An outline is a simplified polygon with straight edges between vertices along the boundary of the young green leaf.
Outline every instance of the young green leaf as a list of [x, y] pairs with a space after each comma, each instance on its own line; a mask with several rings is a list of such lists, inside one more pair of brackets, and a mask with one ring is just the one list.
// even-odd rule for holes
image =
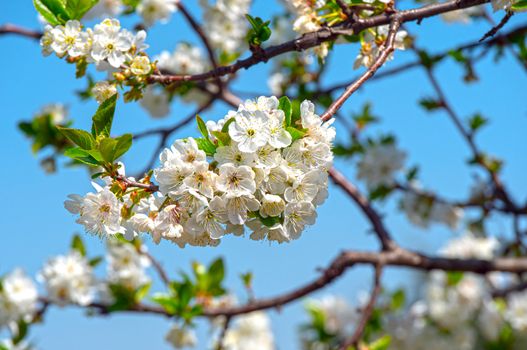
[[287, 126], [291, 126], [292, 105], [291, 102], [287, 96], [283, 96], [279, 99], [279, 103], [278, 108], [284, 112], [285, 118], [285, 125]]
[[216, 131], [212, 131], [211, 134], [217, 139], [220, 144], [220, 145], [224, 146], [229, 144], [231, 139], [228, 133]]
[[67, 20], [71, 19], [66, 9], [66, 5], [65, 0], [33, 0], [33, 3], [36, 9], [49, 23], [54, 25], [65, 24]]
[[215, 154], [216, 150], [216, 146], [209, 140], [205, 138], [196, 138], [195, 140], [199, 149], [204, 151], [208, 156], [211, 156]]
[[57, 129], [67, 138], [72, 142], [81, 148], [85, 150], [93, 149], [95, 144], [95, 139], [91, 134], [86, 131], [80, 129], [66, 128], [61, 127], [57, 125]]
[[64, 151], [64, 155], [78, 161], [91, 166], [99, 166], [99, 161], [98, 161], [85, 150], [84, 150], [79, 147], [75, 147], [73, 148], [69, 148]]
[[75, 236], [74, 234], [71, 244], [71, 249], [77, 251], [82, 257], [86, 256], [86, 249], [84, 244], [81, 238], [77, 233]]
[[228, 133], [229, 129], [229, 125], [235, 121], [235, 119], [236, 118], [232, 117], [226, 121], [223, 126], [221, 130], [221, 132], [226, 133]]
[[33, 2], [34, 6], [37, 11], [46, 21], [52, 25], [59, 25], [64, 23], [63, 21], [59, 20], [55, 14], [40, 0], [33, 0]]
[[67, 0], [66, 6], [66, 10], [70, 18], [73, 19], [80, 20], [92, 7], [96, 5], [99, 0]]
[[121, 136], [116, 138], [117, 142], [116, 148], [115, 151], [115, 160], [119, 158], [123, 155], [129, 150], [132, 145], [133, 135], [131, 134], [125, 134]]
[[208, 129], [207, 128], [205, 123], [202, 118], [198, 115], [196, 115], [196, 120], [198, 128], [200, 132], [203, 136], [204, 138], [209, 139]]
[[291, 135], [293, 141], [294, 141], [303, 137], [304, 135], [305, 137], [306, 132], [303, 131], [295, 128], [293, 127], [286, 127], [286, 131]]
[[117, 141], [115, 139], [111, 138], [106, 138], [102, 140], [101, 141], [98, 149], [104, 161], [108, 162], [109, 163], [113, 163], [115, 159], [115, 150], [117, 145]]
[[115, 112], [117, 98], [117, 94], [115, 94], [106, 100], [100, 105], [95, 114], [92, 118], [93, 123], [92, 126], [92, 134], [96, 137], [100, 135], [106, 136], [110, 135], [113, 119]]

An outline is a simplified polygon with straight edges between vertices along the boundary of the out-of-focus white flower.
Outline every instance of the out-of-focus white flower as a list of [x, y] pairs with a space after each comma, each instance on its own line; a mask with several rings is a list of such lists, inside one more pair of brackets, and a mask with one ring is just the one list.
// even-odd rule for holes
[[138, 252], [134, 245], [111, 242], [109, 241], [107, 251], [107, 260], [108, 264], [107, 269], [107, 277], [108, 283], [123, 286], [134, 291], [140, 287], [150, 282], [150, 279], [146, 273], [146, 268], [150, 266], [150, 261], [146, 256]]
[[321, 311], [324, 315], [324, 326], [326, 331], [331, 334], [337, 335], [342, 337], [349, 336], [353, 330], [358, 320], [359, 315], [354, 307], [353, 307], [343, 298], [332, 295], [329, 295], [317, 300], [310, 301], [309, 306]]
[[107, 81], [103, 81], [96, 83], [92, 90], [91, 90], [96, 100], [99, 104], [103, 102], [112, 96], [117, 93], [116, 85], [112, 84]]
[[380, 186], [391, 186], [394, 182], [394, 175], [403, 168], [406, 154], [396, 148], [395, 144], [378, 144], [367, 148], [362, 158], [358, 164], [358, 178], [365, 180], [370, 189], [374, 189]]
[[49, 297], [51, 301], [59, 305], [76, 304], [83, 305], [88, 305], [95, 299], [96, 289], [96, 281], [92, 269], [87, 260], [76, 251], [72, 251], [68, 255], [58, 256], [51, 259], [44, 265], [38, 277], [45, 285]]
[[495, 237], [477, 237], [469, 232], [455, 239], [450, 240], [440, 252], [444, 255], [450, 257], [470, 259], [484, 259], [489, 260], [494, 257], [499, 244]]
[[171, 0], [141, 0], [136, 9], [137, 13], [142, 17], [144, 22], [147, 26], [151, 26], [157, 21], [164, 23], [168, 22], [172, 13], [176, 11], [177, 7], [175, 2]]
[[268, 316], [263, 312], [252, 312], [238, 317], [234, 323], [226, 332], [223, 341], [223, 347], [227, 350], [251, 350], [255, 349], [262, 350], [275, 350], [274, 339], [270, 326], [270, 322]]
[[527, 293], [523, 292], [510, 294], [507, 300], [507, 307], [505, 311], [505, 318], [517, 332], [527, 332]]
[[4, 326], [8, 326], [19, 321], [30, 321], [36, 311], [38, 296], [36, 287], [32, 280], [20, 269], [15, 269], [0, 280], [0, 329]]
[[197, 338], [194, 332], [187, 328], [183, 327], [183, 328], [178, 325], [173, 325], [170, 329], [166, 335], [165, 338], [166, 341], [175, 348], [178, 349], [190, 347], [193, 347], [197, 345]]
[[142, 99], [140, 100], [140, 104], [151, 116], [155, 118], [159, 118], [166, 117], [170, 112], [169, 97], [167, 93], [163, 90], [159, 90], [152, 86], [149, 86], [144, 90]]

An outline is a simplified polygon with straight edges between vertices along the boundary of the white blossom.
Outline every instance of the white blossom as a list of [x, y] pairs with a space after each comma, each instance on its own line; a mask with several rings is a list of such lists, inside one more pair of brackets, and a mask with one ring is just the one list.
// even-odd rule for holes
[[0, 280], [0, 331], [3, 326], [8, 326], [19, 321], [23, 321], [30, 322], [37, 309], [37, 302], [38, 296], [36, 287], [33, 281], [20, 269], [15, 269]]
[[72, 251], [67, 255], [63, 255], [52, 258], [43, 267], [38, 277], [45, 285], [50, 300], [59, 305], [76, 304], [83, 305], [87, 305], [95, 299], [96, 289], [96, 281], [91, 267], [85, 257], [81, 256], [77, 251]]
[[165, 340], [171, 345], [175, 348], [178, 349], [196, 346], [197, 342], [197, 338], [194, 332], [186, 327], [181, 327], [178, 325], [173, 325], [165, 336]]
[[177, 7], [175, 2], [170, 0], [141, 0], [136, 9], [137, 13], [143, 18], [144, 22], [147, 26], [153, 25], [155, 21], [159, 21], [165, 24], [169, 20], [172, 13], [176, 11]]
[[362, 158], [358, 164], [358, 178], [365, 180], [369, 188], [373, 189], [382, 186], [389, 186], [393, 184], [394, 180], [394, 175], [403, 168], [406, 156], [405, 153], [397, 149], [393, 143], [391, 144], [380, 144], [371, 146], [367, 148]]

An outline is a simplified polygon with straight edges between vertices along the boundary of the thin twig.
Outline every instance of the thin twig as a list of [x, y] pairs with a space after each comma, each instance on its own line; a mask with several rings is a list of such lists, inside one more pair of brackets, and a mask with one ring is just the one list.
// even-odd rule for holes
[[344, 175], [334, 168], [329, 170], [329, 175], [334, 182], [336, 184], [342, 188], [355, 202], [368, 218], [372, 225], [375, 232], [379, 239], [384, 250], [391, 250], [396, 248], [397, 246], [391, 237], [384, 225], [380, 216], [371, 205], [367, 198], [363, 196], [353, 184], [346, 179]]
[[479, 38], [479, 42], [481, 42], [488, 38], [493, 36], [498, 33], [499, 30], [510, 20], [514, 13], [515, 12], [509, 11], [506, 14], [499, 23], [490, 30], [484, 34], [484, 35], [480, 40]]
[[356, 327], [352, 337], [342, 343], [340, 350], [347, 350], [350, 346], [354, 346], [357, 350], [358, 344], [362, 337], [364, 333], [366, 326], [369, 321], [371, 317], [378, 297], [381, 291], [381, 277], [383, 269], [383, 265], [377, 265], [375, 268], [375, 272], [372, 290], [370, 296], [370, 298], [367, 304], [362, 311], [362, 315], [358, 324]]
[[348, 86], [345, 90], [329, 107], [321, 116], [322, 120], [326, 121], [333, 117], [334, 114], [340, 109], [347, 99], [365, 83], [368, 79], [372, 77], [375, 73], [386, 61], [390, 56], [394, 50], [394, 43], [397, 32], [401, 24], [401, 21], [398, 15], [395, 15], [390, 25], [389, 32], [385, 42], [374, 62], [366, 71], [362, 76]]
[[363, 30], [388, 24], [392, 21], [394, 15], [398, 17], [401, 23], [419, 20], [447, 12], [477, 6], [488, 2], [491, 0], [451, 0], [447, 2], [428, 5], [422, 7], [409, 10], [400, 11], [396, 13], [386, 13], [363, 19], [359, 19], [351, 24], [347, 21], [332, 27], [324, 27], [317, 31], [304, 34], [300, 37], [284, 43], [266, 48], [257, 54], [254, 54], [247, 58], [239, 60], [232, 64], [227, 66], [221, 66], [216, 69], [203, 73], [194, 75], [154, 75], [149, 78], [149, 83], [155, 83], [168, 84], [180, 81], [202, 81], [210, 79], [214, 79], [219, 76], [227, 75], [236, 73], [239, 69], [246, 69], [271, 58], [282, 54], [294, 51], [303, 51], [320, 45], [325, 42], [332, 41], [343, 35], [348, 35], [357, 34]]
[[42, 36], [42, 32], [24, 28], [22, 27], [7, 23], [8, 24], [1, 25], [0, 28], [0, 35], [4, 35], [11, 34], [18, 35], [34, 39], [38, 39]]

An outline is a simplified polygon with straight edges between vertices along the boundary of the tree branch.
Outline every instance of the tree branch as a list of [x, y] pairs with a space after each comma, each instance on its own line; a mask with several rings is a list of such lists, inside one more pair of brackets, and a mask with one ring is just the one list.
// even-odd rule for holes
[[[351, 23], [347, 21], [332, 27], [324, 27], [317, 31], [305, 34], [296, 39], [277, 45], [269, 47], [258, 54], [254, 54], [245, 59], [241, 59], [230, 65], [226, 66], [222, 66], [205, 73], [193, 75], [154, 75], [150, 77], [149, 82], [154, 83], [168, 84], [180, 81], [201, 81], [210, 79], [225, 75], [236, 73], [239, 69], [245, 69], [274, 57], [288, 52], [297, 51], [303, 51], [318, 46], [322, 43], [335, 40], [341, 35], [347, 35], [358, 34], [362, 30], [383, 25], [389, 24], [393, 18], [394, 14], [383, 14], [364, 19], [359, 19], [355, 22]], [[471, 7], [490, 2], [490, 0], [451, 0], [447, 2], [428, 5], [415, 9], [400, 11], [395, 14], [399, 19], [401, 23], [419, 20], [452, 11]]]
[[368, 79], [372, 77], [375, 73], [386, 61], [390, 56], [394, 50], [394, 43], [397, 32], [401, 24], [400, 17], [396, 14], [390, 25], [389, 32], [385, 42], [381, 48], [379, 53], [372, 65], [368, 68], [364, 74], [346, 88], [344, 92], [337, 98], [321, 116], [322, 120], [326, 121], [333, 117], [334, 114], [340, 109], [347, 99], [365, 83]]
[[396, 248], [397, 246], [386, 229], [379, 214], [373, 208], [367, 198], [362, 195], [355, 186], [344, 177], [344, 175], [334, 168], [329, 170], [329, 175], [333, 181], [345, 191], [360, 208], [372, 224], [374, 231], [378, 237], [384, 250], [391, 250]]
[[381, 291], [381, 285], [382, 265], [377, 265], [375, 268], [375, 272], [373, 286], [370, 297], [369, 301], [362, 311], [362, 316], [351, 338], [346, 341], [341, 345], [340, 350], [347, 350], [351, 346], [358, 348], [358, 344], [362, 337], [367, 324], [371, 317], [378, 297]]

